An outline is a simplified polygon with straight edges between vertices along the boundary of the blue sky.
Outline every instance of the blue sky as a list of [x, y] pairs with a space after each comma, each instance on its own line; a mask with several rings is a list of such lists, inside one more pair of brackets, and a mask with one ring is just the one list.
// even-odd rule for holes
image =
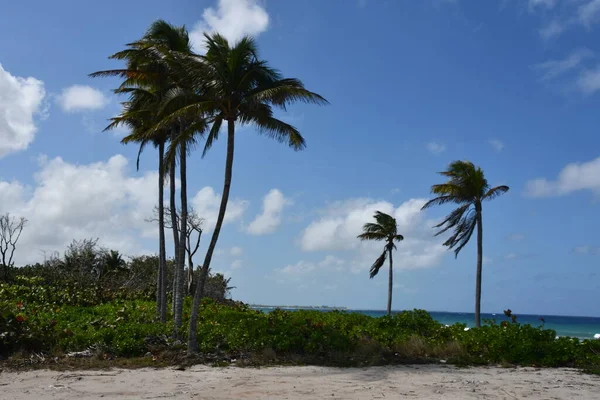
[[[254, 303], [320, 305], [383, 309], [387, 297], [385, 274], [369, 281], [368, 268], [381, 249], [354, 239], [376, 209], [395, 214], [406, 239], [397, 249], [393, 308], [422, 308], [430, 310], [472, 311], [474, 296], [475, 243], [465, 248], [458, 259], [442, 247], [431, 226], [451, 209], [418, 210], [429, 196], [429, 187], [441, 179], [436, 173], [455, 159], [469, 159], [483, 168], [491, 184], [509, 184], [511, 191], [484, 207], [484, 262], [483, 311], [496, 312], [509, 308], [518, 313], [598, 315], [600, 243], [595, 229], [599, 222], [600, 166], [597, 118], [600, 95], [599, 0], [409, 1], [342, 0], [298, 2], [233, 0], [137, 2], [12, 2], [3, 6], [0, 25], [0, 210], [29, 218], [17, 256], [17, 263], [36, 262], [53, 251], [62, 252], [70, 240], [99, 236], [101, 244], [131, 255], [156, 252], [156, 229], [147, 221], [156, 200], [156, 152], [149, 147], [142, 156], [140, 172], [135, 169], [136, 148], [118, 143], [125, 132], [101, 133], [107, 119], [119, 112], [119, 100], [109, 92], [118, 82], [108, 79], [89, 79], [87, 73], [119, 66], [106, 57], [141, 36], [150, 23], [159, 17], [188, 27], [195, 37], [205, 31], [219, 30], [233, 41], [245, 33], [257, 36], [262, 56], [287, 76], [296, 77], [332, 102], [326, 107], [296, 105], [280, 117], [296, 125], [307, 139], [308, 149], [298, 153], [258, 135], [249, 126], [238, 131], [232, 199], [213, 268], [233, 277], [234, 298]], [[225, 147], [220, 141], [203, 160], [195, 152], [189, 162], [190, 201], [205, 220], [206, 237], [211, 232], [222, 187]]]

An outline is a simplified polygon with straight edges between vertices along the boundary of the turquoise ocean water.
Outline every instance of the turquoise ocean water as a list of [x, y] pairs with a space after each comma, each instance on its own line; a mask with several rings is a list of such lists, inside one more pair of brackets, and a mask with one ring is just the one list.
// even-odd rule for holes
[[[558, 336], [565, 336], [576, 337], [582, 339], [593, 339], [595, 334], [600, 334], [600, 317], [584, 317], [517, 314], [518, 323], [540, 326], [542, 323], [540, 319], [542, 316], [545, 321], [544, 328], [555, 330]], [[469, 327], [474, 327], [474, 313], [430, 312], [433, 318], [443, 324], [451, 325], [457, 323], [465, 324]], [[382, 310], [352, 310], [348, 309], [342, 311], [350, 313], [354, 312], [376, 317], [384, 316], [386, 312]], [[495, 314], [490, 314], [482, 313], [482, 320], [489, 319], [494, 319], [499, 323], [508, 319], [502, 312]], [[273, 308], [256, 308], [268, 313]], [[326, 312], [331, 310], [315, 309], [321, 311]]]

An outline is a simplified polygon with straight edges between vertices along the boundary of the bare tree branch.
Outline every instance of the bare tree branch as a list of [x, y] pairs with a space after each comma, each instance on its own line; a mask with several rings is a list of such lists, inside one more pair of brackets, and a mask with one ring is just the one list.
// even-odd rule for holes
[[[188, 277], [188, 291], [191, 291], [193, 284], [193, 268], [194, 270], [193, 258], [199, 248], [202, 234], [203, 231], [202, 226], [204, 222], [204, 218], [199, 217], [196, 211], [190, 207], [188, 211], [187, 220], [187, 227], [185, 244], [187, 257]], [[165, 216], [164, 221], [164, 227], [167, 229], [172, 229], [171, 208], [165, 207], [164, 212]], [[155, 206], [152, 217], [145, 220], [148, 222], [158, 223], [158, 206]], [[177, 232], [180, 232], [180, 211], [178, 210], [175, 218], [177, 226]], [[192, 240], [193, 235], [196, 235], [194, 247], [192, 246], [193, 238]]]
[[[188, 229], [188, 236], [190, 236], [193, 232], [200, 233], [202, 232], [202, 226], [204, 222], [204, 218], [201, 218], [194, 209], [190, 206], [188, 213], [187, 223]], [[172, 229], [171, 218], [171, 210], [165, 206], [164, 215], [165, 213], [165, 221], [164, 225], [165, 229]], [[158, 223], [158, 206], [155, 206], [152, 217], [146, 219], [145, 221], [148, 222]], [[179, 219], [180, 213], [178, 209], [176, 217], [177, 225], [178, 232], [180, 224]]]
[[9, 268], [13, 266], [13, 259], [17, 244], [27, 221], [24, 217], [17, 218], [7, 213], [0, 217], [0, 254], [2, 258], [2, 264], [4, 268], [4, 279], [8, 281]]

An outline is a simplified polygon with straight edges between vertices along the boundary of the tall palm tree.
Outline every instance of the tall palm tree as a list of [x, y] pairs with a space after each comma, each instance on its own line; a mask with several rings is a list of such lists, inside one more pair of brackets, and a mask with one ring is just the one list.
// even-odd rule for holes
[[[273, 116], [273, 106], [285, 110], [287, 105], [297, 101], [316, 104], [327, 104], [323, 97], [306, 89], [300, 80], [291, 78], [283, 78], [281, 74], [259, 58], [257, 46], [253, 38], [245, 37], [233, 46], [220, 34], [205, 35], [207, 51], [205, 55], [187, 59], [185, 65], [186, 72], [194, 94], [180, 89], [169, 92], [172, 102], [184, 97], [186, 103], [162, 122], [167, 124], [183, 115], [188, 115], [192, 112], [207, 118], [212, 125], [207, 135], [203, 156], [218, 138], [222, 124], [227, 123], [227, 147], [224, 184], [218, 216], [201, 270], [200, 278], [195, 290], [188, 339], [188, 353], [197, 352], [196, 337], [198, 310], [203, 293], [207, 275], [226, 212], [232, 178], [236, 124], [252, 124], [262, 133], [278, 141], [286, 143], [296, 151], [305, 148], [305, 140], [297, 129]], [[187, 129], [179, 136], [180, 140], [186, 140], [191, 129]], [[155, 128], [160, 129], [160, 124]]]
[[164, 192], [165, 170], [164, 164], [165, 144], [169, 135], [163, 131], [157, 131], [153, 137], [144, 136], [146, 131], [155, 118], [154, 110], [156, 110], [158, 98], [154, 92], [142, 89], [138, 89], [130, 92], [130, 100], [123, 103], [123, 110], [119, 116], [111, 118], [111, 122], [105, 130], [113, 129], [120, 125], [128, 126], [131, 133], [121, 140], [125, 144], [134, 142], [139, 143], [139, 149], [136, 164], [138, 171], [141, 153], [147, 144], [151, 141], [158, 150], [159, 159], [158, 164], [158, 204], [159, 236], [159, 265], [157, 277], [157, 313], [162, 323], [166, 321], [167, 294], [166, 289], [166, 245], [164, 225]]
[[475, 326], [480, 328], [480, 311], [483, 251], [482, 201], [491, 200], [508, 191], [510, 187], [503, 185], [491, 188], [482, 169], [467, 161], [453, 161], [445, 171], [439, 173], [449, 179], [444, 183], [431, 186], [431, 192], [438, 196], [425, 204], [421, 209], [426, 209], [432, 206], [450, 203], [458, 205], [443, 221], [434, 227], [439, 229], [436, 236], [453, 228], [453, 235], [443, 243], [450, 249], [454, 249], [455, 258], [469, 241], [476, 227], [477, 229], [477, 263], [475, 309]]
[[[181, 61], [192, 54], [188, 34], [185, 27], [176, 27], [159, 19], [151, 25], [142, 40], [129, 44], [126, 50], [114, 54], [111, 58], [127, 61], [127, 69], [103, 71], [91, 75], [93, 76], [118, 76], [124, 78], [117, 92], [124, 93], [151, 88], [156, 89], [160, 101], [152, 110], [152, 125], [162, 118], [163, 114], [172, 113], [177, 102], [171, 102], [165, 106], [163, 100], [168, 92], [181, 87], [183, 83], [180, 65]], [[184, 115], [175, 120], [171, 120], [169, 125], [156, 129], [146, 129], [135, 138], [142, 141], [155, 136], [158, 132], [169, 131], [171, 143], [166, 157], [168, 161], [164, 165], [164, 170], [169, 172], [171, 193], [170, 202], [175, 249], [176, 269], [176, 279], [174, 287], [174, 315], [175, 325], [174, 334], [176, 335], [182, 323], [183, 305], [183, 287], [185, 256], [183, 245], [186, 232], [187, 206], [187, 186], [185, 157], [187, 156], [186, 141], [178, 139], [174, 147], [175, 140], [181, 132], [183, 127], [182, 121], [189, 121], [189, 117]], [[179, 231], [177, 229], [175, 195], [175, 168], [176, 160], [173, 154], [178, 152], [180, 156], [181, 200], [182, 215]], [[186, 129], [194, 132], [198, 125], [191, 122]], [[197, 116], [192, 121], [198, 120]]]
[[377, 259], [371, 267], [370, 272], [370, 279], [377, 275], [380, 269], [384, 264], [388, 255], [389, 257], [388, 292], [387, 315], [391, 315], [393, 283], [393, 263], [392, 252], [396, 247], [395, 242], [403, 241], [404, 237], [397, 232], [397, 223], [395, 218], [377, 210], [374, 216], [376, 223], [366, 223], [363, 227], [363, 233], [357, 236], [359, 239], [363, 240], [385, 241], [383, 252]]

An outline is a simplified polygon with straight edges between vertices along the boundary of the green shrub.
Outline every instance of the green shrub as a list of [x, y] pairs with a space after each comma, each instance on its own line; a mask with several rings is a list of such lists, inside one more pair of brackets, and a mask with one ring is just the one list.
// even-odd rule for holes
[[[221, 305], [205, 298], [201, 305], [198, 323], [198, 349], [204, 353], [254, 354], [264, 359], [273, 360], [292, 356], [306, 362], [331, 363], [341, 365], [366, 365], [410, 361], [437, 361], [441, 359], [463, 364], [507, 364], [555, 367], [562, 366], [578, 367], [600, 372], [600, 341], [557, 338], [555, 331], [512, 322], [503, 322], [499, 325], [492, 321], [480, 328], [465, 330], [465, 325], [457, 324], [447, 327], [438, 323], [426, 312], [421, 310], [405, 311], [389, 317], [374, 318], [359, 313], [275, 310], [269, 313], [253, 310], [242, 304]], [[136, 300], [131, 292], [121, 298], [118, 291], [104, 292], [93, 287], [67, 286], [58, 288], [44, 285], [35, 277], [18, 277], [13, 285], [0, 284], [0, 353], [7, 355], [17, 351], [40, 351], [56, 354], [95, 347], [117, 356], [140, 356], [165, 344], [165, 339], [173, 333], [173, 322], [161, 323], [155, 319], [155, 304], [141, 293]], [[184, 323], [179, 335], [185, 337], [192, 300], [187, 297], [184, 302]], [[152, 344], [155, 338], [160, 344]]]

